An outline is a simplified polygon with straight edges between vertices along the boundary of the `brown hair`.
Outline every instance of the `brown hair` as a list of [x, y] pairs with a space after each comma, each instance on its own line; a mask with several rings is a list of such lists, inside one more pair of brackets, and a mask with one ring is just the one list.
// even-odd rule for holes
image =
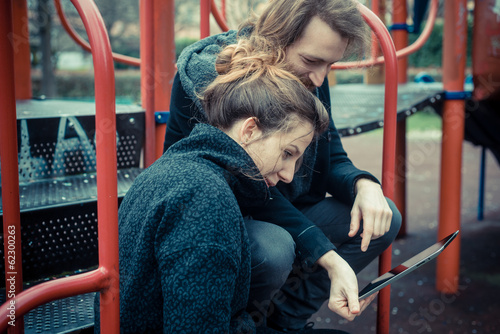
[[219, 74], [215, 80], [206, 88], [201, 97], [208, 123], [223, 130], [230, 128], [236, 121], [254, 116], [265, 137], [275, 131], [290, 131], [297, 120], [310, 122], [316, 135], [322, 133], [327, 129], [329, 120], [327, 111], [317, 97], [312, 94], [300, 81], [296, 76], [286, 70], [284, 63], [280, 57], [267, 52], [265, 40], [262, 40], [261, 48], [257, 49], [246, 40], [241, 40], [236, 44], [226, 47], [219, 55], [216, 62], [216, 68]]
[[240, 27], [240, 33], [243, 28], [251, 27], [253, 31], [251, 37], [256, 36], [265, 38], [273, 44], [275, 49], [284, 49], [292, 44], [301, 37], [305, 28], [312, 18], [316, 16], [329, 25], [331, 29], [339, 33], [342, 38], [348, 39], [348, 45], [344, 57], [356, 56], [360, 59], [364, 54], [365, 50], [370, 38], [366, 25], [357, 7], [357, 2], [350, 0], [270, 0], [263, 12], [258, 18], [253, 17], [246, 22]]

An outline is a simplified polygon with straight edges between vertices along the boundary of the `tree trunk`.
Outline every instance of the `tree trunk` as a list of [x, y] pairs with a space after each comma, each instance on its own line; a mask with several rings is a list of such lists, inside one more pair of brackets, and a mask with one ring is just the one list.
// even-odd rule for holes
[[56, 95], [56, 91], [54, 71], [54, 67], [52, 61], [52, 50], [51, 41], [52, 23], [51, 12], [49, 6], [49, 0], [38, 0], [38, 20], [40, 40], [42, 56], [42, 71], [41, 94], [47, 97], [53, 97]]

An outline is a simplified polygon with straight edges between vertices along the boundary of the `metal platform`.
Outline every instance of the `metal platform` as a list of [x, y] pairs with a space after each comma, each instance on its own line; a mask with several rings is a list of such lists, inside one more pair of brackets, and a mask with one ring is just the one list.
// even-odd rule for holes
[[[385, 87], [383, 84], [379, 85], [355, 84], [343, 84], [332, 86], [330, 89], [332, 108], [332, 113], [335, 124], [341, 136], [351, 136], [383, 127], [384, 107], [384, 95]], [[398, 85], [397, 119], [400, 120], [422, 110], [426, 107], [440, 108], [440, 104], [443, 100], [444, 91], [441, 83], [408, 83]]]
[[[27, 288], [41, 282], [58, 277], [76, 274], [96, 268], [98, 264], [97, 211], [97, 197], [95, 107], [95, 103], [63, 100], [27, 100], [17, 102], [17, 117], [22, 249], [23, 259], [23, 278]], [[50, 302], [31, 311], [24, 317], [26, 333], [67, 333], [94, 326], [94, 292]], [[121, 200], [141, 170], [141, 157], [144, 140], [144, 111], [138, 106], [116, 105], [116, 117], [118, 202]], [[3, 223], [3, 212], [0, 200], [0, 223]], [[4, 261], [0, 262], [0, 272], [4, 273]], [[3, 257], [3, 247], [0, 247], [0, 257]], [[5, 301], [5, 289], [0, 294]], [[4, 280], [0, 278], [0, 286], [4, 286]], [[0, 233], [0, 243], [4, 235]]]

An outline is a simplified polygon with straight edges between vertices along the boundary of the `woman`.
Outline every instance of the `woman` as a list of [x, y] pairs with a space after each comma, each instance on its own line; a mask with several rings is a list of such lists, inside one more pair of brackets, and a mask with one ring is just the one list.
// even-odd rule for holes
[[269, 189], [280, 181], [291, 182], [297, 163], [314, 136], [325, 131], [328, 125], [328, 116], [321, 102], [293, 75], [286, 71], [278, 60], [249, 48], [245, 41], [225, 48], [217, 64], [219, 76], [201, 95], [208, 124], [197, 124], [190, 136], [174, 145], [159, 159], [137, 178], [121, 204], [119, 213], [121, 333], [155, 332], [174, 333], [255, 333], [255, 325], [246, 310], [250, 282], [250, 248], [243, 217], [244, 211], [272, 200]]

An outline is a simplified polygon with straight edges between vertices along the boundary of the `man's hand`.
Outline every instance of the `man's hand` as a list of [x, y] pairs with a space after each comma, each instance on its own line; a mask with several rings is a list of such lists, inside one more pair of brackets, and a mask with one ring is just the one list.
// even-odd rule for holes
[[375, 294], [361, 301], [358, 300], [358, 287], [356, 275], [347, 262], [343, 259], [334, 251], [330, 251], [318, 259], [318, 263], [327, 270], [331, 282], [330, 295], [328, 303], [329, 309], [351, 322], [357, 316], [359, 316], [376, 296]]
[[363, 227], [361, 248], [362, 252], [366, 251], [371, 240], [378, 238], [382, 236], [389, 231], [392, 218], [392, 212], [379, 184], [367, 179], [361, 178], [356, 183], [356, 196], [351, 213], [351, 219], [349, 236], [354, 237], [358, 231], [363, 219]]

